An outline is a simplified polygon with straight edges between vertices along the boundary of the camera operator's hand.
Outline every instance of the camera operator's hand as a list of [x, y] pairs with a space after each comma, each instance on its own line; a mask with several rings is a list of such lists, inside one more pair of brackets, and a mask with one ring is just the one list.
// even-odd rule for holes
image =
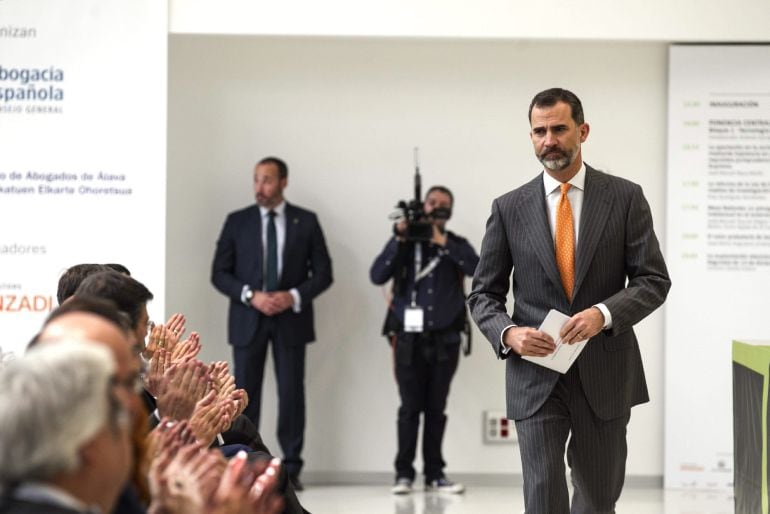
[[398, 222], [394, 224], [394, 231], [396, 235], [396, 239], [401, 242], [405, 241], [405, 236], [407, 228], [408, 223], [405, 218], [401, 218]]
[[437, 224], [433, 223], [432, 227], [433, 231], [433, 235], [431, 241], [434, 244], [443, 247], [446, 245], [447, 240], [447, 236], [445, 232], [441, 230]]

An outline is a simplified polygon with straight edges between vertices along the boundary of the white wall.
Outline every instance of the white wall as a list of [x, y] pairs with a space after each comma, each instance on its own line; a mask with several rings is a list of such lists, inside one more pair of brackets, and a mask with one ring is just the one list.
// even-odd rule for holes
[[286, 0], [279, 2], [242, 0], [170, 0], [170, 25], [172, 33], [225, 34], [446, 37], [602, 40], [746, 42], [767, 41], [770, 22], [770, 4], [765, 0], [612, 0], [552, 0], [546, 3], [520, 0], [476, 0], [472, 2], [460, 0], [327, 0], [323, 2], [310, 2], [306, 0]]
[[[535, 92], [558, 84], [581, 95], [592, 131], [583, 151], [588, 163], [643, 184], [652, 208], [659, 237], [663, 242], [666, 97], [666, 45], [657, 43], [517, 42], [184, 36], [170, 36], [167, 309], [183, 311], [204, 339], [203, 359], [230, 359], [225, 330], [226, 301], [208, 282], [214, 244], [227, 212], [254, 202], [250, 185], [253, 162], [270, 153], [284, 157], [290, 165], [288, 200], [318, 212], [333, 259], [336, 283], [316, 301], [318, 341], [309, 347], [307, 367], [308, 417], [305, 458], [309, 472], [390, 472], [395, 450], [395, 413], [398, 401], [391, 370], [389, 350], [379, 333], [385, 307], [382, 292], [368, 281], [368, 268], [390, 233], [388, 214], [397, 200], [412, 195], [412, 147], [421, 147], [423, 184], [444, 183], [456, 192], [456, 210], [449, 226], [479, 248], [491, 200], [534, 176], [539, 170], [528, 140], [527, 105]], [[504, 367], [476, 330], [474, 354], [462, 360], [451, 392], [445, 450], [449, 473], [521, 472], [517, 447], [482, 445], [482, 410], [504, 408]], [[634, 409], [629, 434], [628, 475], [662, 475], [662, 312], [657, 312], [638, 326], [653, 403]], [[263, 437], [275, 450], [275, 393], [271, 369], [264, 393]]]

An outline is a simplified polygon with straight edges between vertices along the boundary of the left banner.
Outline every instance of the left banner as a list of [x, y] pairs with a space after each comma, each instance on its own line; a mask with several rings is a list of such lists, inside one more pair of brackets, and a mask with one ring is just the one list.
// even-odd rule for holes
[[0, 0], [0, 335], [1, 351], [21, 353], [49, 311], [57, 306], [56, 288], [59, 277], [66, 268], [79, 263], [120, 263], [128, 267], [133, 276], [149, 287], [155, 298], [148, 307], [152, 318], [163, 321], [165, 288], [166, 130], [168, 1], [152, 0], [79, 0], [73, 3], [56, 0]]

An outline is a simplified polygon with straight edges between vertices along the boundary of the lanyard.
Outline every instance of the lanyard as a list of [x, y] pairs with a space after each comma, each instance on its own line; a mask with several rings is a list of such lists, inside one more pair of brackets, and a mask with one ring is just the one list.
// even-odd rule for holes
[[418, 242], [415, 245], [414, 256], [415, 254], [415, 270], [414, 287], [412, 291], [412, 296], [411, 305], [416, 307], [417, 286], [418, 282], [433, 271], [439, 263], [443, 254], [443, 253], [440, 249], [437, 255], [432, 259], [428, 263], [424, 268], [420, 269], [422, 258], [422, 243]]

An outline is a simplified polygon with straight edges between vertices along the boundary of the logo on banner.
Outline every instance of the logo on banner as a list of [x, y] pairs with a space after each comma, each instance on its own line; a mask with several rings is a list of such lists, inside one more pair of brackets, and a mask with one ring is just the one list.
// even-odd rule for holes
[[62, 103], [64, 99], [64, 71], [52, 65], [46, 68], [10, 68], [0, 64], [0, 113], [49, 113], [58, 114], [62, 112]]

